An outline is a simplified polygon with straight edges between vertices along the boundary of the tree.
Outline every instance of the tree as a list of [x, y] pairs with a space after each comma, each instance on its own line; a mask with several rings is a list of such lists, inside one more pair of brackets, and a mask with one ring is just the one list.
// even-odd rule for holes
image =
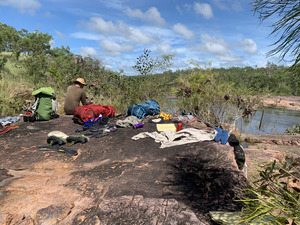
[[38, 55], [45, 54], [49, 54], [50, 52], [51, 45], [50, 44], [51, 39], [52, 41], [52, 36], [47, 33], [42, 33], [36, 30], [34, 32], [30, 33], [23, 29], [20, 33], [21, 38], [18, 43], [19, 49], [20, 52], [29, 55], [37, 56]]
[[[0, 22], [0, 53], [3, 52], [13, 51], [15, 44], [20, 38], [16, 29], [12, 27], [7, 25]], [[1, 71], [4, 67], [6, 62], [7, 62], [7, 58], [1, 54], [0, 57], [0, 69]]]
[[74, 78], [74, 75], [76, 70], [76, 66], [73, 59], [74, 54], [70, 52], [70, 50], [69, 46], [65, 47], [61, 45], [61, 48], [55, 48], [51, 49], [51, 59], [49, 65], [48, 71], [53, 81], [55, 81], [57, 85], [66, 88], [69, 84]]
[[42, 81], [47, 79], [45, 74], [48, 69], [49, 63], [49, 55], [51, 52], [51, 48], [50, 41], [52, 40], [52, 36], [46, 33], [42, 33], [37, 30], [31, 33], [24, 29], [23, 29], [19, 33], [22, 38], [18, 41], [17, 46], [18, 44], [17, 56], [22, 53], [25, 55], [27, 54], [28, 57], [25, 57], [25, 64], [27, 68], [28, 75], [31, 77], [34, 84], [40, 83]]
[[7, 25], [0, 22], [0, 52], [5, 51], [13, 51], [13, 48], [16, 43], [20, 38], [20, 37], [17, 30], [16, 29], [12, 27]]
[[252, 4], [254, 8], [254, 12], [259, 13], [259, 18], [261, 22], [271, 17], [276, 16], [279, 18], [276, 22], [272, 24], [273, 30], [270, 35], [279, 36], [278, 40], [272, 44], [275, 48], [267, 53], [270, 57], [279, 53], [280, 55], [280, 59], [283, 60], [285, 59], [287, 54], [291, 54], [294, 58], [292, 61], [294, 61], [292, 68], [300, 64], [300, 1], [290, 0], [273, 1], [267, 0], [253, 0]]
[[150, 56], [151, 50], [145, 48], [143, 54], [138, 57], [137, 60], [136, 65], [133, 66], [133, 68], [137, 70], [141, 75], [147, 75], [151, 73], [154, 69], [165, 69], [170, 67], [171, 65], [171, 61], [174, 56], [175, 55], [169, 54], [171, 55], [162, 55], [161, 58], [153, 58]]

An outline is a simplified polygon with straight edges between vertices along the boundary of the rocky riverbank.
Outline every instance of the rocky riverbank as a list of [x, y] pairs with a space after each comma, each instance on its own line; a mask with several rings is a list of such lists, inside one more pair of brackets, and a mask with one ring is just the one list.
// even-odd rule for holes
[[[257, 135], [244, 133], [240, 135], [240, 139], [244, 142], [245, 146], [245, 152], [247, 157], [248, 165], [248, 178], [253, 181], [257, 176], [260, 165], [264, 165], [269, 162], [276, 160], [283, 163], [286, 159], [295, 160], [300, 162], [300, 134], [263, 134]], [[273, 107], [285, 109], [289, 110], [300, 111], [300, 96], [277, 96], [269, 97], [267, 96], [263, 98], [263, 107]]]
[[[72, 156], [56, 151], [39, 151], [38, 146], [46, 145], [47, 134], [52, 131], [58, 130], [70, 135], [79, 134], [74, 131], [82, 126], [74, 123], [70, 116], [61, 115], [58, 119], [33, 123], [19, 122], [18, 128], [0, 136], [0, 152], [1, 156], [0, 161], [0, 224], [26, 224], [30, 225], [39, 224], [194, 224], [208, 225], [215, 224], [210, 220], [209, 211], [239, 211], [243, 205], [235, 201], [238, 197], [242, 188], [257, 177], [259, 166], [274, 160], [283, 161], [288, 157], [300, 158], [299, 145], [300, 135], [283, 134], [265, 135], [259, 135], [241, 134], [240, 139], [245, 145], [245, 149], [247, 168], [247, 180], [244, 173], [238, 170], [235, 160], [232, 147], [211, 141], [194, 143], [162, 149], [153, 139], [147, 138], [135, 141], [130, 138], [143, 131], [151, 132], [156, 130], [155, 124], [146, 121], [142, 129], [120, 128], [106, 136], [99, 138], [91, 137], [90, 141], [83, 144], [79, 143], [68, 147], [78, 151], [78, 155]], [[280, 106], [289, 105], [295, 109], [299, 104], [280, 100]], [[115, 124], [117, 118], [112, 118], [111, 125]]]
[[[17, 128], [0, 136], [0, 156], [0, 224], [10, 225], [15, 224], [92, 224], [193, 224], [206, 225], [213, 224], [209, 215], [209, 211], [239, 211], [242, 206], [240, 202], [235, 201], [247, 183], [245, 176], [237, 167], [234, 156], [232, 147], [211, 141], [199, 142], [164, 148], [160, 148], [160, 143], [156, 143], [151, 137], [133, 141], [130, 137], [145, 131], [152, 132], [156, 130], [155, 123], [145, 122], [144, 127], [139, 129], [125, 128], [120, 128], [106, 136], [98, 138], [93, 137], [85, 144], [80, 143], [67, 147], [78, 151], [78, 155], [74, 156], [55, 151], [42, 151], [37, 148], [46, 144], [47, 134], [52, 131], [58, 130], [70, 135], [74, 135], [76, 130], [82, 126], [74, 123], [70, 117], [62, 115], [55, 120], [31, 123], [20, 122]], [[116, 118], [112, 118], [111, 125], [116, 122]]]
[[269, 97], [267, 96], [263, 98], [263, 103], [264, 107], [275, 107], [282, 108], [290, 110], [300, 111], [300, 96], [277, 96]]

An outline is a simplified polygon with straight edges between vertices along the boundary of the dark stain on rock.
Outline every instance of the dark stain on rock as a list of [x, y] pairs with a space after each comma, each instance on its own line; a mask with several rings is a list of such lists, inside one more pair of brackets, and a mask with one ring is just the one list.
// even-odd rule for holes
[[8, 174], [8, 170], [4, 169], [0, 169], [0, 182], [4, 180], [5, 179], [9, 178], [10, 177], [14, 177], [12, 175]]

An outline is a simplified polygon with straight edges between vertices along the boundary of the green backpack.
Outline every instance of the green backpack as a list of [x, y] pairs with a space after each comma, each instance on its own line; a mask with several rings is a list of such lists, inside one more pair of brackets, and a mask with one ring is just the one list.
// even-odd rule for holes
[[55, 113], [53, 109], [52, 102], [52, 100], [56, 100], [56, 96], [54, 90], [50, 87], [43, 87], [39, 89], [32, 92], [32, 95], [35, 96], [35, 102], [32, 108], [35, 110], [35, 120], [39, 121], [46, 120], [46, 121], [52, 119]]

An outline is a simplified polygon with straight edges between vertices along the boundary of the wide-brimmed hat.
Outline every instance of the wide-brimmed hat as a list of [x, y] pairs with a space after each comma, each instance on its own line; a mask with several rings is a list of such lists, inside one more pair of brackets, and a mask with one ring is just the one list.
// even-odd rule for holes
[[74, 81], [72, 82], [75, 83], [79, 83], [83, 85], [87, 85], [86, 84], [83, 78], [78, 78]]

